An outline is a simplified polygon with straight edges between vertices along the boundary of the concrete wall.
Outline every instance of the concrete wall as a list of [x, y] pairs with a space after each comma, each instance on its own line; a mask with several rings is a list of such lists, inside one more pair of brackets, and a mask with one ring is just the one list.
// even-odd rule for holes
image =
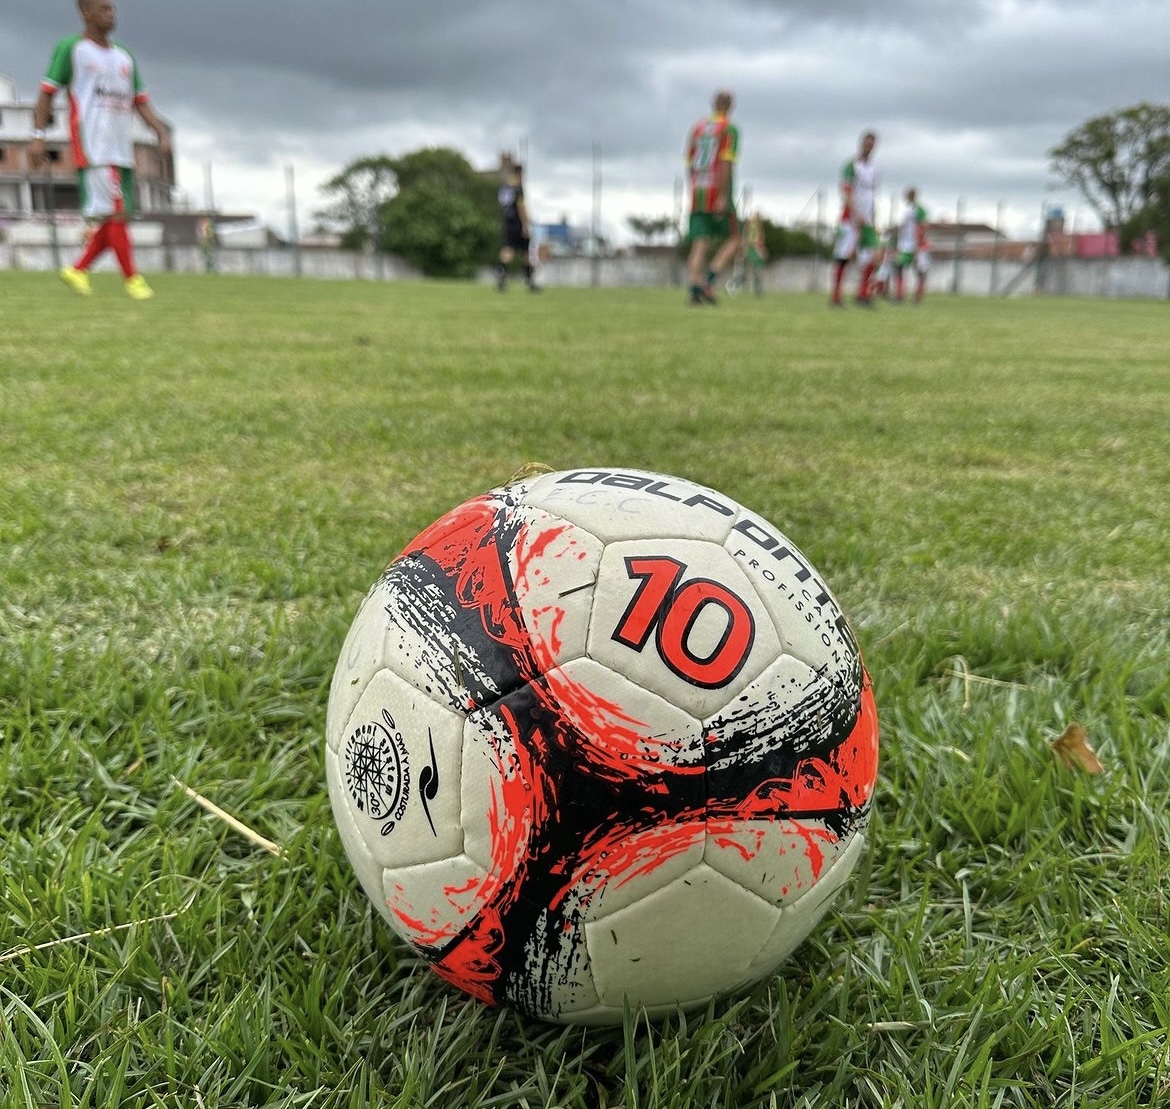
[[[1056, 258], [1037, 263], [978, 260], [935, 260], [929, 276], [928, 291], [934, 295], [952, 293], [977, 296], [1034, 294], [1166, 299], [1170, 294], [1170, 269], [1159, 259], [1129, 257], [1108, 259]], [[421, 274], [395, 257], [329, 249], [248, 248], [230, 244], [215, 249], [215, 272], [228, 275], [301, 276], [324, 279], [373, 281], [419, 279]], [[539, 282], [550, 287], [680, 287], [685, 279], [682, 260], [658, 255], [600, 259], [556, 257], [540, 267]], [[164, 244], [161, 225], [143, 221], [132, 225], [138, 263], [143, 272], [204, 273], [208, 262], [199, 247]], [[55, 269], [52, 227], [44, 222], [11, 225], [0, 243], [0, 269], [47, 271]], [[782, 260], [764, 269], [764, 291], [828, 294], [831, 266], [826, 260], [800, 258]], [[65, 264], [79, 252], [84, 226], [78, 221], [56, 226], [57, 254]], [[114, 271], [115, 261], [107, 254], [96, 267], [100, 271]], [[492, 271], [486, 267], [477, 277], [483, 284], [495, 281]], [[852, 267], [846, 282], [847, 291], [855, 288], [856, 270]]]
[[[1158, 259], [1139, 258], [1088, 259], [1050, 259], [1042, 265], [1012, 261], [964, 260], [934, 261], [927, 281], [929, 294], [955, 293], [975, 296], [1047, 294], [1121, 298], [1126, 297], [1162, 299], [1170, 296], [1170, 269]], [[624, 258], [595, 261], [588, 259], [553, 259], [540, 269], [539, 280], [547, 286], [680, 286], [684, 280], [681, 263], [659, 259]], [[823, 259], [784, 259], [765, 268], [762, 284], [766, 292], [828, 293], [832, 264]], [[856, 288], [857, 270], [852, 266], [846, 277], [846, 290]], [[908, 289], [914, 288], [914, 277], [907, 275]], [[480, 280], [491, 280], [491, 274], [485, 271]]]

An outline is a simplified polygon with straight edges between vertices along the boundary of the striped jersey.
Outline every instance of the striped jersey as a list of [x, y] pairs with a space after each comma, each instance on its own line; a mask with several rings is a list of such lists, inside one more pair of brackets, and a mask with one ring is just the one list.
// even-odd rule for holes
[[56, 46], [41, 85], [41, 90], [53, 96], [61, 87], [68, 90], [70, 134], [74, 160], [78, 168], [101, 165], [133, 168], [133, 119], [135, 105], [147, 100], [134, 58], [124, 46], [113, 42], [104, 47], [85, 36], [75, 35], [61, 40]]
[[732, 208], [733, 184], [729, 176], [726, 188], [726, 197], [722, 196], [719, 185], [722, 163], [734, 164], [738, 155], [739, 135], [737, 127], [729, 121], [726, 115], [717, 114], [695, 124], [688, 137], [685, 156], [690, 175], [692, 198], [692, 212], [714, 212], [718, 210], [720, 199], [726, 200], [725, 207], [729, 212]]

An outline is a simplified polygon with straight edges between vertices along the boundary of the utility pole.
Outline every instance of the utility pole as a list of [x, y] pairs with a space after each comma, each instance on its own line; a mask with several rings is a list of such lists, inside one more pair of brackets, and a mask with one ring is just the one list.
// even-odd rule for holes
[[299, 232], [297, 218], [294, 171], [294, 166], [290, 162], [286, 168], [287, 199], [288, 209], [289, 228], [288, 232], [293, 251], [295, 276], [301, 277], [302, 273], [301, 255], [299, 243]]
[[595, 140], [592, 147], [593, 163], [593, 174], [591, 234], [593, 245], [591, 273], [591, 284], [596, 288], [600, 283], [600, 235], [602, 182], [601, 159], [601, 144]]

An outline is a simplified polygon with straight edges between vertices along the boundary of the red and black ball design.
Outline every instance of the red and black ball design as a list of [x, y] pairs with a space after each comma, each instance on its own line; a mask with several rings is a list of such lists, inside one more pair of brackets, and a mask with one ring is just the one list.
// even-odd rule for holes
[[509, 1004], [548, 1020], [592, 1023], [620, 1022], [626, 1003], [654, 1014], [702, 1003], [758, 981], [789, 955], [822, 917], [863, 851], [878, 756], [878, 717], [856, 640], [834, 597], [804, 555], [770, 523], [717, 491], [674, 477], [644, 471], [593, 469], [540, 474], [467, 501], [427, 528], [390, 564], [369, 592], [350, 630], [333, 678], [327, 724], [327, 781], [343, 844], [362, 885], [394, 929], [445, 979], [488, 1004]]

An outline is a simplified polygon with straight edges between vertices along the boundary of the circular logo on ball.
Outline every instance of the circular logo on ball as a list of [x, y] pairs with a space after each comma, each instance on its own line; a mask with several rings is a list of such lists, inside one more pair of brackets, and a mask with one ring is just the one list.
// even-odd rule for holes
[[382, 823], [381, 835], [388, 835], [402, 818], [407, 804], [410, 784], [409, 767], [405, 743], [389, 712], [383, 709], [381, 721], [370, 721], [357, 726], [346, 739], [343, 752], [345, 781], [356, 808], [372, 820]]

